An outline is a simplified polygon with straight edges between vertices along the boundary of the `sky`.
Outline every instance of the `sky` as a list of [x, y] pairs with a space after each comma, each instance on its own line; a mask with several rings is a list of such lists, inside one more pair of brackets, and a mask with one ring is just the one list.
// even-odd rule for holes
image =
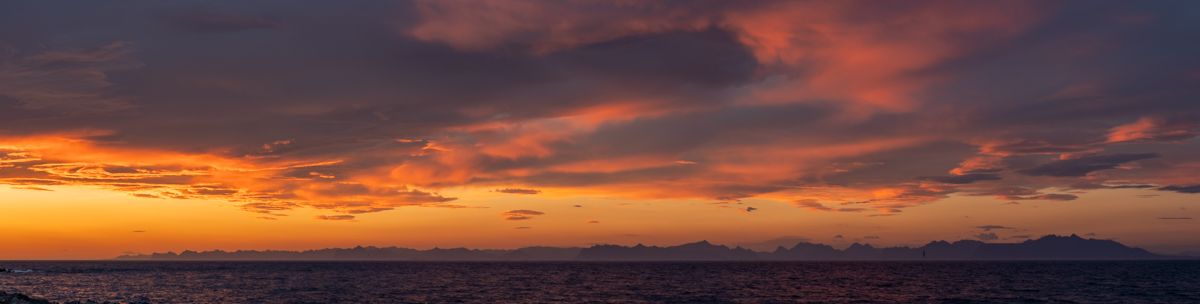
[[0, 259], [96, 259], [131, 253], [221, 249], [305, 249], [358, 246], [510, 248], [533, 245], [584, 246], [601, 243], [669, 245], [700, 240], [765, 249], [805, 241], [844, 246], [856, 242], [887, 246], [919, 245], [939, 239], [1017, 242], [1047, 234], [1071, 234], [1118, 241], [1162, 253], [1200, 252], [1200, 62], [1200, 3], [1185, 1], [591, 1], [484, 1], [3, 1], [0, 10]]

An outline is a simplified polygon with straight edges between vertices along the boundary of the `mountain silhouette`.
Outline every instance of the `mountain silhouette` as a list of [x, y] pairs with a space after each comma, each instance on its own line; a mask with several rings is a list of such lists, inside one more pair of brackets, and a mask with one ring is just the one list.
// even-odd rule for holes
[[510, 261], [535, 260], [540, 261], [573, 260], [578, 256], [580, 248], [529, 247], [512, 250], [485, 250], [461, 248], [438, 248], [423, 250], [395, 247], [358, 246], [354, 248], [335, 248], [301, 251], [280, 251], [276, 250], [256, 251], [252, 250], [224, 251], [220, 250], [200, 252], [188, 250], [177, 254], [172, 252], [143, 255], [126, 255], [115, 258], [119, 260], [220, 260], [243, 261], [286, 261], [290, 260], [301, 261], [337, 260], [382, 261]]
[[1139, 248], [1132, 248], [1111, 240], [1087, 239], [1075, 235], [1065, 236], [1050, 235], [1034, 240], [1028, 240], [1021, 243], [987, 243], [971, 240], [964, 240], [955, 242], [935, 241], [917, 248], [903, 247], [875, 248], [870, 245], [856, 243], [843, 250], [837, 250], [826, 245], [801, 243], [790, 249], [781, 248], [768, 255], [769, 259], [780, 260], [1130, 260], [1167, 258]]
[[715, 245], [705, 241], [667, 247], [646, 246], [639, 244], [632, 247], [627, 247], [612, 245], [599, 245], [582, 249], [577, 258], [578, 260], [593, 261], [659, 261], [664, 260], [687, 261], [738, 260], [754, 260], [759, 258], [760, 253], [739, 247], [733, 248], [721, 245]]
[[706, 241], [664, 247], [639, 245], [632, 246], [608, 245], [595, 245], [587, 248], [531, 247], [509, 250], [487, 250], [460, 248], [419, 250], [395, 247], [373, 247], [337, 248], [302, 251], [211, 251], [199, 252], [191, 251], [119, 256], [119, 260], [372, 260], [395, 261], [796, 261], [949, 260], [1144, 260], [1177, 258], [1155, 254], [1139, 248], [1129, 247], [1112, 240], [1086, 239], [1075, 235], [1065, 236], [1049, 235], [1038, 239], [1015, 243], [987, 243], [971, 240], [963, 240], [954, 242], [934, 241], [920, 247], [875, 247], [871, 245], [855, 243], [844, 249], [837, 249], [829, 245], [801, 242], [789, 248], [780, 247], [770, 252], [760, 252], [743, 248], [712, 244]]

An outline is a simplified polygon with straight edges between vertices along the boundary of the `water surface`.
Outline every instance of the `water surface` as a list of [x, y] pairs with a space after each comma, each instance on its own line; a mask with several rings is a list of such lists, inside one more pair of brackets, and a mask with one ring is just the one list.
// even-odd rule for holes
[[1200, 261], [1149, 261], [1145, 262], [743, 262], [615, 263], [562, 262], [452, 263], [407, 262], [0, 262], [0, 268], [31, 269], [30, 273], [0, 273], [0, 291], [18, 292], [55, 301], [88, 300], [165, 303], [306, 303], [505, 302], [546, 303], [551, 302], [636, 303], [641, 302], [708, 303], [882, 302], [1111, 303], [1200, 303]]

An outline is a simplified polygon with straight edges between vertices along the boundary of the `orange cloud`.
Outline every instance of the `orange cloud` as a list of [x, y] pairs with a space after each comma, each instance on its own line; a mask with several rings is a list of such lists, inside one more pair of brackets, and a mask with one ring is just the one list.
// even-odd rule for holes
[[392, 185], [370, 180], [356, 181], [352, 178], [339, 179], [308, 175], [289, 177], [283, 175], [291, 170], [339, 164], [337, 160], [298, 160], [231, 157], [213, 153], [185, 153], [155, 149], [109, 146], [89, 138], [106, 132], [84, 131], [55, 134], [0, 137], [0, 158], [5, 166], [0, 172], [0, 183], [19, 185], [72, 185], [101, 187], [149, 198], [192, 199], [205, 198], [247, 203], [241, 206], [244, 210], [278, 216], [285, 210], [301, 207], [311, 207], [349, 213], [376, 212], [402, 206], [444, 203], [455, 199], [400, 185]]
[[1165, 119], [1152, 117], [1143, 117], [1132, 123], [1117, 126], [1110, 129], [1107, 138], [1107, 143], [1114, 143], [1146, 140], [1173, 141], [1188, 139], [1197, 136], [1196, 126], [1192, 124], [1184, 122], [1170, 122]]
[[[1019, 34], [1035, 21], [1038, 15], [1031, 7], [1014, 3], [982, 9], [974, 4], [951, 2], [906, 5], [886, 10], [870, 10], [850, 2], [809, 2], [781, 1], [756, 9], [730, 12], [723, 20], [725, 26], [738, 33], [741, 42], [751, 48], [761, 64], [782, 66], [791, 69], [802, 69], [804, 76], [769, 82], [759, 88], [750, 103], [773, 103], [835, 99], [860, 104], [871, 110], [904, 111], [913, 109], [917, 102], [912, 96], [920, 89], [937, 80], [920, 72], [977, 47], [978, 42], [966, 43], [946, 38], [961, 33], [982, 33], [987, 39], [1000, 40]], [[861, 22], [868, 18], [873, 22]]]

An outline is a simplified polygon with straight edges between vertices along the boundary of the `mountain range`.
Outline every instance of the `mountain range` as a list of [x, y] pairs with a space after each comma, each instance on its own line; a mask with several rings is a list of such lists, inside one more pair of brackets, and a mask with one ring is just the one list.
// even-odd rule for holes
[[528, 247], [510, 250], [454, 248], [448, 249], [438, 248], [423, 250], [395, 247], [370, 247], [338, 248], [298, 251], [191, 251], [119, 256], [117, 260], [271, 260], [275, 261], [302, 260], [409, 261], [908, 261], [931, 260], [1138, 260], [1169, 259], [1174, 257], [1155, 254], [1139, 248], [1133, 248], [1111, 240], [1083, 238], [1076, 235], [1064, 236], [1049, 235], [1019, 243], [988, 243], [971, 240], [962, 240], [953, 242], [935, 241], [919, 247], [875, 247], [871, 245], [855, 243], [844, 249], [837, 249], [828, 245], [802, 242], [790, 247], [779, 247], [773, 251], [765, 252], [713, 244], [705, 241], [665, 247], [638, 245], [633, 246], [597, 245], [583, 248], [575, 247]]

